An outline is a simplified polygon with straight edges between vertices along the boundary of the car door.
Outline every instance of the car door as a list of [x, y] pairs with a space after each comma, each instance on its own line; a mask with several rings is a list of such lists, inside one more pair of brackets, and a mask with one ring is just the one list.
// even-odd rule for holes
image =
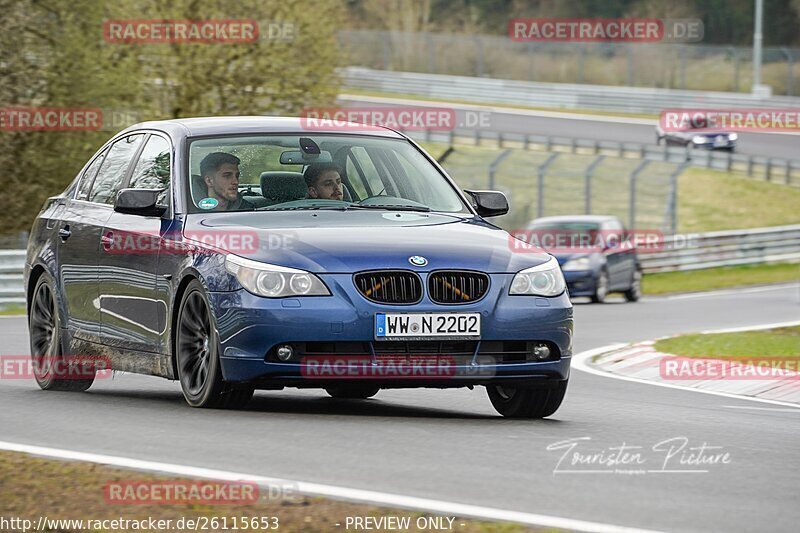
[[627, 289], [630, 284], [632, 274], [635, 267], [635, 255], [627, 240], [627, 231], [619, 220], [613, 220], [604, 224], [605, 241], [613, 245], [608, 247], [605, 253], [607, 266], [609, 275], [609, 283], [610, 289], [615, 290]]
[[[99, 286], [99, 302], [102, 324], [102, 336], [106, 344], [132, 350], [156, 353], [160, 351], [161, 340], [164, 330], [166, 311], [163, 301], [156, 297], [158, 257], [160, 239], [169, 222], [168, 217], [144, 216], [113, 211], [103, 229], [103, 243], [100, 261]], [[168, 139], [158, 134], [150, 134], [136, 157], [136, 162], [121, 188], [165, 189], [161, 202], [168, 203], [172, 149]]]
[[108, 148], [100, 153], [89, 163], [80, 179], [75, 196], [66, 200], [63, 210], [58, 220], [58, 233], [57, 256], [59, 284], [63, 293], [66, 312], [61, 324], [72, 337], [98, 342], [100, 331], [100, 314], [96, 305], [97, 293], [97, 259], [101, 230], [111, 211], [109, 206], [90, 202], [89, 197], [94, 180], [108, 153]]

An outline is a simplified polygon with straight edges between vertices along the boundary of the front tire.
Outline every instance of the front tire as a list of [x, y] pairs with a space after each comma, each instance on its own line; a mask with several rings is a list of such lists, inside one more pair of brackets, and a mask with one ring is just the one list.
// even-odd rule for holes
[[71, 375], [67, 368], [62, 351], [61, 324], [58, 302], [55, 289], [55, 284], [49, 274], [43, 273], [37, 281], [30, 304], [29, 315], [29, 337], [34, 379], [42, 390], [82, 392], [88, 390], [94, 382], [95, 376], [94, 371], [82, 370], [80, 376]]
[[637, 302], [641, 297], [641, 291], [642, 275], [642, 271], [637, 269], [634, 273], [630, 288], [624, 293], [626, 301], [631, 302]]
[[562, 403], [568, 384], [568, 379], [558, 383], [556, 387], [525, 388], [509, 387], [501, 385], [487, 385], [487, 393], [492, 404], [498, 413], [507, 418], [522, 418], [531, 419], [548, 417], [556, 412]]
[[594, 303], [603, 303], [605, 299], [608, 294], [608, 290], [609, 284], [608, 275], [606, 270], [601, 270], [601, 271], [595, 283], [595, 291], [590, 300]]
[[202, 285], [198, 280], [192, 280], [187, 287], [180, 305], [177, 326], [175, 348], [176, 363], [178, 376], [185, 399], [190, 406], [200, 408], [219, 408], [238, 409], [247, 404], [254, 394], [254, 387], [237, 387], [223, 381], [219, 357], [219, 345], [209, 303]]
[[379, 392], [380, 388], [375, 386], [367, 385], [341, 385], [337, 386], [325, 387], [326, 392], [333, 398], [340, 399], [367, 399], [373, 397]]

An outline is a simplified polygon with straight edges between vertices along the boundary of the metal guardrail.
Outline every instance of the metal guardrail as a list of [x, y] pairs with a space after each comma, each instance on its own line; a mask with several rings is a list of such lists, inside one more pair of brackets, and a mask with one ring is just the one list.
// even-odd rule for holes
[[691, 109], [738, 108], [800, 108], [800, 97], [781, 96], [761, 97], [751, 94], [634, 87], [534, 82], [487, 78], [379, 70], [356, 67], [346, 67], [339, 72], [346, 88], [388, 93], [407, 94], [440, 100], [519, 105], [537, 107], [615, 111], [652, 114], [662, 109], [675, 108]]
[[[800, 225], [787, 226], [667, 236], [663, 239], [663, 247], [657, 251], [638, 251], [645, 273], [692, 270], [715, 267], [787, 261], [800, 261]], [[25, 303], [22, 272], [26, 255], [26, 250], [0, 250], [0, 304]]]
[[[611, 85], [634, 87], [651, 87], [738, 92], [751, 90], [752, 47], [678, 43], [602, 42], [515, 42], [506, 35], [458, 34], [369, 30], [339, 30], [338, 35], [345, 64], [375, 69], [543, 82]], [[774, 94], [796, 95], [800, 86], [795, 66], [800, 58], [800, 48], [778, 47], [763, 47], [762, 52], [762, 81], [773, 88]]]
[[0, 304], [19, 303], [25, 303], [25, 296], [23, 284], [23, 271], [26, 255], [26, 250], [0, 250]]
[[[678, 235], [665, 237], [662, 243], [663, 247], [655, 251], [638, 251], [645, 273], [680, 271], [717, 267], [787, 261], [800, 261], [800, 225], [786, 226]], [[800, 280], [800, 266], [798, 266], [798, 277]]]
[[537, 149], [552, 152], [563, 152], [581, 154], [606, 155], [624, 158], [632, 158], [681, 164], [686, 163], [690, 166], [737, 172], [753, 177], [793, 186], [800, 187], [800, 160], [794, 160], [737, 153], [728, 151], [718, 151], [685, 147], [637, 143], [628, 143], [536, 135], [503, 133], [479, 130], [429, 131], [406, 131], [405, 134], [418, 141], [447, 143], [449, 147], [458, 144], [470, 144], [476, 146], [494, 145], [498, 148], [512, 148]]

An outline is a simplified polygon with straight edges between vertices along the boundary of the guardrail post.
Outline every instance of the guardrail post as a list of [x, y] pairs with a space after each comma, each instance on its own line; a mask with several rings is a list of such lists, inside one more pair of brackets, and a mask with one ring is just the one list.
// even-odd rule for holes
[[547, 160], [538, 167], [537, 172], [537, 218], [542, 217], [544, 212], [544, 178], [546, 170], [551, 164], [561, 153], [557, 152], [550, 155]]
[[677, 234], [678, 219], [677, 204], [677, 200], [679, 181], [679, 177], [690, 164], [687, 162], [683, 162], [670, 176], [670, 192], [668, 204], [668, 211], [667, 215], [669, 219], [669, 228], [672, 235]]
[[529, 135], [525, 133], [523, 143], [523, 148], [524, 150], [528, 150], [530, 145], [530, 142]]
[[771, 176], [772, 158], [767, 158], [765, 172], [765, 177], [766, 181], [771, 181]]
[[552, 148], [552, 140], [550, 136], [549, 135], [545, 137], [545, 151], [549, 152]]
[[428, 52], [428, 67], [430, 72], [435, 74], [437, 69], [435, 53], [435, 48], [433, 40], [433, 35], [430, 33], [426, 33], [426, 40]]
[[640, 172], [643, 171], [650, 162], [649, 160], [643, 160], [630, 174], [629, 206], [629, 212], [628, 229], [635, 230], [636, 205], [636, 183]]
[[785, 177], [785, 183], [786, 185], [790, 185], [791, 179], [791, 163], [788, 159], [786, 162]]
[[585, 214], [591, 214], [591, 180], [594, 172], [598, 165], [602, 162], [605, 157], [604, 155], [599, 155], [587, 168], [585, 172], [584, 194], [585, 196]]
[[583, 44], [579, 42], [578, 47], [578, 55], [577, 82], [579, 84], [584, 82], [584, 75], [585, 53], [585, 48]]
[[679, 86], [682, 90], [686, 88], [686, 61], [687, 49], [685, 45], [681, 45], [679, 48], [680, 65], [679, 78]]
[[494, 190], [495, 186], [495, 174], [497, 166], [506, 158], [512, 153], [512, 149], [506, 149], [500, 154], [490, 163], [488, 171], [488, 190]]
[[599, 142], [598, 140], [594, 140], [593, 143], [593, 153], [596, 154], [594, 155], [599, 154]]
[[481, 130], [477, 129], [474, 132], [474, 144], [475, 146], [479, 146], [480, 144], [480, 131]]
[[382, 41], [383, 63], [383, 70], [391, 70], [391, 49], [389, 43], [389, 35], [384, 34]]
[[485, 75], [484, 68], [484, 56], [483, 45], [480, 36], [475, 36], [476, 50], [476, 72], [478, 77], [482, 77]]
[[783, 53], [787, 60], [787, 88], [786, 93], [789, 97], [793, 95], [793, 57], [791, 51], [787, 48], [784, 47], [779, 50]]
[[632, 87], [634, 86], [633, 65], [633, 49], [631, 45], [627, 43], [626, 47], [627, 55], [627, 86]]
[[575, 154], [576, 152], [577, 154], [577, 139], [575, 138], [571, 138], [570, 145], [571, 153]]
[[747, 169], [747, 173], [749, 177], [753, 177], [753, 170], [754, 166], [753, 157], [752, 155], [748, 155]]
[[501, 131], [500, 133], [499, 131], [497, 140], [498, 144], [498, 148], [503, 148], [503, 135]]
[[733, 155], [732, 151], [731, 151], [727, 153], [726, 169], [729, 173], [732, 169], [733, 163]]
[[533, 42], [528, 42], [527, 47], [528, 59], [529, 57], [528, 66], [528, 77], [529, 81], [534, 81], [534, 64], [535, 46]]

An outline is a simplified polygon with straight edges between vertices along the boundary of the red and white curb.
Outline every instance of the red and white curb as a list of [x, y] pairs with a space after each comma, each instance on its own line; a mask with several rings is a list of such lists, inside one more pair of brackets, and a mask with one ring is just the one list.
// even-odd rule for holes
[[[723, 396], [757, 400], [767, 403], [795, 406], [800, 406], [800, 377], [796, 372], [784, 371], [782, 377], [749, 379], [739, 378], [714, 377], [709, 379], [674, 379], [663, 372], [663, 364], [666, 358], [674, 358], [674, 354], [660, 353], [654, 347], [655, 339], [627, 345], [614, 345], [579, 354], [573, 364], [579, 370], [610, 377], [616, 377], [631, 381], [644, 382], [672, 388], [681, 388]], [[733, 329], [701, 332], [705, 334], [739, 331], [751, 331], [798, 325], [799, 321]]]

